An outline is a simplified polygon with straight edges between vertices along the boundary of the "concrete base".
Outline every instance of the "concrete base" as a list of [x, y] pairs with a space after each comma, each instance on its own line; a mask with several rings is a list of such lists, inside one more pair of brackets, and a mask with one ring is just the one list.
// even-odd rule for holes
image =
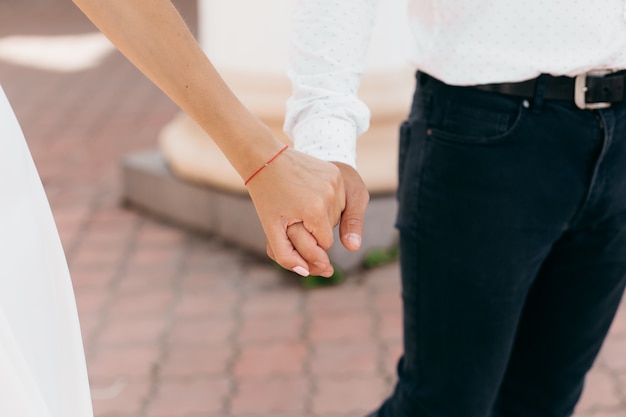
[[[201, 232], [218, 235], [231, 242], [261, 255], [265, 255], [265, 236], [251, 200], [247, 194], [230, 192], [184, 181], [173, 175], [159, 150], [152, 150], [126, 156], [122, 162], [123, 197], [127, 203], [142, 208], [154, 215], [184, 227]], [[357, 252], [347, 251], [340, 243], [335, 229], [335, 243], [329, 252], [330, 259], [337, 268], [347, 271], [361, 265], [364, 257], [370, 250], [390, 248], [396, 241], [396, 233], [394, 226], [396, 211], [396, 201], [393, 193], [371, 195], [371, 201], [366, 212], [365, 225], [362, 248]]]

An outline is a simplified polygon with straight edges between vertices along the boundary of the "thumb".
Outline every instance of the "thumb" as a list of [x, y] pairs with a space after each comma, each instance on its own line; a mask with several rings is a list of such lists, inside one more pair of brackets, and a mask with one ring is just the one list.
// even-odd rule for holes
[[339, 228], [340, 238], [342, 243], [345, 248], [352, 251], [356, 251], [361, 247], [364, 215], [365, 207], [352, 210], [350, 210], [350, 206], [347, 206], [342, 215]]
[[357, 251], [361, 246], [365, 213], [369, 200], [369, 194], [365, 185], [359, 175], [351, 168], [344, 165], [340, 167], [343, 173], [346, 195], [345, 208], [341, 216], [339, 227], [340, 240], [345, 248], [352, 251]]

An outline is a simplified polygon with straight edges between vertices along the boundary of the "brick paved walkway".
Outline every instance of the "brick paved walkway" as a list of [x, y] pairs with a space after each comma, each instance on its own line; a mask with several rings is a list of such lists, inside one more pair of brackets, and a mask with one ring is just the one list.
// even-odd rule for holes
[[[23, 126], [52, 205], [72, 271], [81, 320], [97, 417], [224, 417], [228, 416], [289, 417], [357, 417], [371, 409], [389, 392], [394, 380], [394, 365], [401, 349], [398, 264], [351, 275], [345, 284], [330, 289], [304, 290], [298, 286], [296, 276], [278, 271], [264, 259], [251, 256], [214, 238], [194, 235], [120, 207], [118, 162], [124, 153], [154, 147], [159, 129], [177, 113], [176, 107], [115, 52], [95, 68], [69, 74], [0, 62], [0, 80]], [[607, 343], [590, 377], [577, 417], [626, 417], [626, 307], [622, 307]], [[76, 11], [69, 0], [5, 0], [0, 3], [0, 41], [10, 35], [58, 35], [94, 32], [90, 24]], [[178, 4], [190, 23], [194, 23], [195, 1], [179, 0]]]

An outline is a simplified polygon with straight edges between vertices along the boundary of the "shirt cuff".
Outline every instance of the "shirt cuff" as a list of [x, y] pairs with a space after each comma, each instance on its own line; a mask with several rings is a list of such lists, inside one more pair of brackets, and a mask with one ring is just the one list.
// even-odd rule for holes
[[297, 126], [293, 132], [295, 149], [309, 155], [325, 161], [346, 163], [356, 169], [356, 152], [357, 130], [355, 126], [352, 122], [336, 118], [325, 118], [323, 119], [314, 119], [303, 123]]

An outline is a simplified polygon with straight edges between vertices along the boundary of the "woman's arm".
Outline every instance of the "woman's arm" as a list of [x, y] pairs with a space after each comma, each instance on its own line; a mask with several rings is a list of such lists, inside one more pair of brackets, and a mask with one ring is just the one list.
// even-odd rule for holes
[[207, 131], [243, 179], [258, 168], [259, 161], [267, 160], [283, 146], [266, 129], [258, 119], [252, 116], [233, 94], [206, 57], [195, 40], [181, 17], [169, 0], [74, 0], [74, 2], [132, 63]]
[[[224, 82], [203, 52], [170, 0], [72, 0], [82, 11], [115, 45], [131, 62], [197, 122], [212, 138], [242, 178], [247, 178], [282, 148], [283, 144], [274, 137], [266, 126], [243, 106]], [[252, 180], [248, 187], [268, 240], [268, 253], [283, 267], [304, 274], [331, 275], [333, 270], [325, 251], [333, 244], [332, 230], [345, 206], [345, 192], [340, 170], [334, 165], [289, 149]], [[309, 232], [313, 238], [299, 238], [296, 250], [287, 235], [287, 227], [302, 222], [300, 230]]]

